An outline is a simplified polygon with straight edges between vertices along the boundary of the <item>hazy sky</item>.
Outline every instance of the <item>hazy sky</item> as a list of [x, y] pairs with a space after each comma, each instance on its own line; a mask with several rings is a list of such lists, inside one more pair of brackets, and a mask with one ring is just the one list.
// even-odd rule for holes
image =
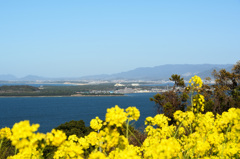
[[117, 73], [134, 69], [140, 67], [150, 67], [167, 64], [235, 64], [240, 58], [240, 0], [84, 0], [40, 0], [36, 1], [30, 0], [2, 0], [0, 3], [0, 74], [12, 74], [18, 77], [22, 77], [30, 74], [48, 77], [78, 77], [86, 75], [106, 74]]

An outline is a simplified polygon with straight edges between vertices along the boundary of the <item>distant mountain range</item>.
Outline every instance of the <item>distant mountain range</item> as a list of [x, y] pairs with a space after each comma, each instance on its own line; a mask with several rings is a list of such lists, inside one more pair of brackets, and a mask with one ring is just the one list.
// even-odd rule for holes
[[180, 75], [185, 78], [183, 79], [188, 79], [192, 77], [193, 75], [197, 75], [201, 77], [202, 78], [208, 77], [212, 77], [211, 73], [215, 68], [217, 71], [221, 69], [226, 69], [227, 71], [231, 71], [233, 64], [171, 64], [166, 65], [162, 65], [154, 67], [146, 67], [136, 68], [136, 69], [125, 72], [107, 75], [108, 74], [99, 75], [85, 76], [77, 78], [50, 78], [31, 75], [22, 78], [18, 78], [12, 75], [0, 75], [0, 80], [5, 81], [26, 81], [47, 80], [114, 80], [118, 79], [129, 80], [167, 80], [172, 74], [176, 74]]
[[227, 71], [231, 71], [233, 64], [171, 64], [173, 65], [167, 64], [169, 65], [164, 65], [153, 67], [148, 67], [136, 68], [136, 69], [125, 72], [118, 73], [109, 75], [103, 75], [87, 76], [80, 78], [82, 79], [86, 79], [93, 80], [91, 79], [106, 80], [122, 79], [131, 80], [168, 80], [171, 76], [172, 74], [176, 74], [180, 75], [185, 78], [183, 79], [188, 79], [192, 77], [193, 75], [197, 75], [201, 77], [202, 78], [208, 77], [212, 77], [211, 73], [212, 73], [215, 68], [217, 71], [221, 69], [226, 69]]

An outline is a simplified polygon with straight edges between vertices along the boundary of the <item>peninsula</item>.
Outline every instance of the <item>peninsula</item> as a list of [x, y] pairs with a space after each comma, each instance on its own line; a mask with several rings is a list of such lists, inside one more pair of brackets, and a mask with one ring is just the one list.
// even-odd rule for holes
[[106, 91], [102, 92], [97, 92], [95, 93], [84, 90], [84, 92], [77, 86], [55, 86], [37, 87], [26, 85], [15, 85], [7, 86], [5, 85], [0, 87], [0, 97], [38, 97], [57, 96], [70, 96], [74, 97], [85, 96], [118, 96], [125, 95], [120, 93], [115, 93]]
[[0, 87], [0, 97], [26, 97], [31, 96], [35, 97], [54, 96], [70, 96], [74, 97], [87, 96], [119, 96], [130, 93], [143, 93], [162, 92], [171, 87], [169, 84], [161, 84], [161, 86], [157, 83], [151, 83], [151, 84], [144, 82], [145, 83], [137, 82], [131, 82], [127, 81], [119, 83], [120, 82], [108, 82], [100, 83], [96, 82], [76, 85], [69, 83], [67, 84], [64, 82], [56, 84], [42, 83], [41, 84], [37, 83], [27, 83], [29, 82], [23, 83], [6, 83], [6, 85], [2, 84]]

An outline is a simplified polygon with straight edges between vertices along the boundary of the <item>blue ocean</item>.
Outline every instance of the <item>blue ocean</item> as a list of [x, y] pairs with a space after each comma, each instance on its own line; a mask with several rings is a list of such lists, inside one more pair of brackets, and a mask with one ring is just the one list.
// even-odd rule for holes
[[124, 96], [103, 96], [81, 97], [4, 97], [0, 98], [0, 128], [7, 127], [11, 127], [17, 122], [25, 120], [30, 120], [30, 123], [36, 123], [40, 124], [39, 132], [44, 132], [42, 133], [50, 132], [54, 128], [66, 122], [73, 120], [83, 120], [88, 127], [91, 120], [97, 116], [104, 121], [107, 108], [111, 108], [117, 105], [122, 108], [126, 108], [129, 106], [136, 106], [140, 111], [140, 118], [137, 122], [133, 123], [136, 128], [140, 128], [144, 126], [144, 122], [146, 117], [156, 115], [155, 103], [148, 99], [157, 93], [137, 93], [135, 94], [127, 94]]

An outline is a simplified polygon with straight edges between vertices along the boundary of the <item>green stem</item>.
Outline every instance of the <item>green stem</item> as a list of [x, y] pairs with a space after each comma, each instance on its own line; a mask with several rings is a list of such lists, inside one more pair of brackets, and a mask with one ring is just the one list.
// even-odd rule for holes
[[0, 151], [2, 146], [3, 141], [3, 137], [1, 140], [0, 147]]
[[39, 158], [43, 158], [42, 153], [43, 155], [43, 151], [44, 151], [46, 147], [46, 143], [44, 143], [44, 146], [41, 150]]
[[129, 132], [132, 133], [130, 134], [134, 136], [134, 137], [141, 146], [143, 145], [141, 143], [134, 134], [129, 130]]
[[17, 153], [17, 148], [15, 146], [15, 156]]
[[128, 140], [128, 136], [129, 126], [129, 121], [128, 119], [127, 123], [126, 127], [127, 125], [126, 133], [126, 137]]
[[194, 112], [193, 109], [193, 90], [191, 90], [191, 102], [192, 112]]
[[190, 123], [190, 134], [192, 134], [193, 133], [192, 128], [192, 123]]
[[178, 133], [180, 127], [182, 126], [183, 122], [183, 120], [178, 127], [174, 135], [174, 138], [176, 138], [176, 136]]
[[[102, 149], [100, 145], [101, 145], [101, 140], [99, 143], [99, 151], [102, 152]], [[99, 133], [99, 128], [98, 130], [98, 135]]]

